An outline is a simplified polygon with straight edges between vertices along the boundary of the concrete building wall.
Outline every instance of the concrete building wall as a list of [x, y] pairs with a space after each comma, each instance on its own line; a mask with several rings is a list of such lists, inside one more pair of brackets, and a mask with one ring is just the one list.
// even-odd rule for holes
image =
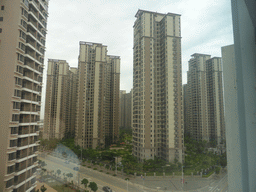
[[252, 192], [256, 190], [256, 185], [255, 181], [256, 177], [256, 157], [255, 148], [256, 144], [255, 135], [255, 129], [256, 99], [255, 85], [256, 59], [256, 39], [255, 35], [256, 23], [256, 14], [255, 10], [256, 4], [255, 0], [231, 0], [232, 9], [232, 13], [234, 37], [234, 51], [232, 47], [226, 47], [222, 48], [224, 81], [225, 101], [226, 136], [227, 142], [228, 177], [228, 185], [229, 191], [247, 191]]

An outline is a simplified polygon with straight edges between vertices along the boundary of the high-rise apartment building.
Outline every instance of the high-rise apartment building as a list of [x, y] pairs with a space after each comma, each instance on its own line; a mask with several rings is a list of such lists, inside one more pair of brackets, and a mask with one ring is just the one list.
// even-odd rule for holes
[[188, 103], [188, 99], [187, 88], [187, 84], [183, 84], [182, 86], [183, 90], [183, 109], [184, 125], [184, 138], [188, 133], [188, 110], [187, 111]]
[[107, 46], [98, 43], [80, 42], [80, 48], [78, 68], [78, 86], [77, 109], [75, 143], [85, 148], [89, 148], [104, 147], [114, 142], [118, 139], [119, 121], [119, 107], [120, 61], [120, 56], [111, 56], [107, 55]]
[[206, 73], [208, 81], [207, 82], [207, 89], [208, 107], [209, 129], [208, 133], [209, 137], [208, 141], [215, 141], [215, 142], [218, 146], [222, 145], [224, 148], [226, 139], [225, 136], [225, 132], [224, 111], [224, 106], [223, 85], [223, 76], [222, 61], [220, 57], [214, 57], [206, 61]]
[[223, 92], [222, 69], [221, 58], [217, 57], [210, 58], [212, 57], [206, 54], [202, 54], [194, 53], [192, 57], [189, 62], [188, 80], [187, 87], [187, 115], [186, 120], [187, 120], [186, 124], [188, 128], [187, 133], [193, 138], [197, 140], [205, 140], [208, 142], [212, 142], [213, 146], [222, 144], [225, 137], [224, 109], [223, 98]]
[[149, 159], [154, 159], [155, 156], [166, 160], [172, 162], [176, 159], [181, 163], [183, 159], [183, 123], [182, 100], [182, 86], [181, 63], [181, 42], [180, 19], [180, 15], [171, 13], [164, 14], [141, 10], [136, 13], [136, 20], [134, 24], [134, 41], [133, 86], [133, 155], [140, 160]]
[[62, 139], [66, 134], [70, 135], [74, 134], [74, 129], [76, 114], [75, 110], [76, 106], [76, 87], [77, 81], [76, 68], [69, 69], [69, 64], [65, 60], [61, 60], [49, 59], [48, 61], [47, 80], [45, 106], [44, 127], [44, 131], [43, 138], [46, 139], [54, 138], [58, 139]]
[[77, 110], [77, 91], [78, 77], [77, 73], [78, 69], [73, 67], [70, 67], [69, 74], [69, 84], [68, 99], [68, 103], [67, 120], [68, 118], [67, 124], [66, 133], [73, 137], [75, 136], [76, 115], [77, 113], [76, 108]]
[[48, 0], [18, 0], [14, 1], [2, 0], [0, 2], [0, 76], [0, 104], [1, 108], [0, 113], [0, 144], [1, 148], [0, 153], [0, 191], [7, 192], [11, 191], [16, 192], [23, 192], [25, 191], [34, 192], [36, 185], [37, 154], [39, 142], [38, 140], [39, 134], [38, 121], [40, 121], [41, 94], [44, 63], [45, 42], [46, 32], [46, 26], [48, 14]]
[[131, 102], [131, 91], [130, 93], [126, 93], [126, 91], [120, 91], [120, 128], [131, 128], [131, 117], [132, 113], [131, 108], [132, 107]]

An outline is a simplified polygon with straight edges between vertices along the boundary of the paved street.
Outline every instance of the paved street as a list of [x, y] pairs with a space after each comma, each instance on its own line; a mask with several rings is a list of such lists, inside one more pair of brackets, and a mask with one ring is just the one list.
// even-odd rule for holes
[[[92, 181], [96, 182], [100, 190], [98, 191], [103, 191], [101, 190], [103, 186], [108, 186], [114, 190], [112, 191], [119, 192], [126, 192], [127, 190], [127, 183], [125, 180], [114, 177], [101, 172], [97, 171], [81, 166], [79, 166], [73, 163], [65, 164], [64, 160], [54, 157], [48, 155], [44, 158], [40, 157], [38, 158], [46, 162], [47, 166], [46, 167], [47, 170], [52, 170], [56, 171], [59, 169], [62, 171], [61, 175], [63, 179], [63, 173], [71, 173], [73, 174], [73, 178], [69, 179], [75, 182], [79, 181], [78, 180], [78, 176], [80, 173], [80, 180], [84, 178], [88, 179], [90, 183]], [[128, 189], [129, 191], [138, 192], [144, 192], [144, 191], [141, 186], [128, 182]], [[78, 166], [80, 169], [79, 174], [78, 172], [73, 170], [73, 168]], [[152, 190], [146, 190], [149, 191], [154, 191]]]
[[[213, 176], [209, 178], [202, 178], [197, 176], [193, 177], [187, 176], [184, 179], [185, 182], [182, 189], [181, 177], [147, 177], [143, 180], [140, 176], [133, 179], [128, 183], [128, 190], [135, 192], [150, 192], [157, 191], [156, 188], [160, 187], [159, 192], [162, 191], [168, 192], [175, 191], [187, 191], [196, 192], [194, 191], [203, 192], [228, 192], [227, 179], [227, 173], [221, 173], [221, 174]], [[90, 183], [92, 181], [97, 183], [100, 190], [97, 191], [102, 191], [102, 186], [108, 186], [112, 188], [116, 192], [127, 192], [127, 183], [125, 180], [88, 168], [72, 163], [66, 164], [63, 159], [62, 159], [48, 155], [45, 158], [39, 157], [39, 159], [44, 160], [47, 165], [46, 170], [54, 170], [61, 169], [62, 172], [61, 175], [63, 179], [63, 173], [72, 173], [74, 177], [70, 179], [77, 183], [78, 179], [78, 173], [80, 181], [84, 178], [88, 179]], [[74, 167], [81, 167], [79, 172], [73, 170]]]
[[[223, 173], [223, 174], [213, 176], [209, 178], [193, 177], [184, 177], [183, 191], [188, 191], [213, 192], [217, 191], [226, 192], [227, 190], [227, 174]], [[154, 188], [157, 186], [161, 187], [161, 190], [166, 191], [182, 191], [182, 186], [181, 177], [164, 177], [166, 178], [160, 177], [146, 177], [143, 181], [143, 179], [139, 177], [132, 181], [133, 182], [146, 186], [149, 188]]]

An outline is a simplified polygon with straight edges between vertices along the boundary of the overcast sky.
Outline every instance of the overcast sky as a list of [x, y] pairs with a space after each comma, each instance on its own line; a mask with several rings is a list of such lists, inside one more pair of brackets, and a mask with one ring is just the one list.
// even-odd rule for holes
[[183, 84], [186, 83], [186, 73], [188, 69], [188, 61], [193, 53], [202, 53], [209, 54], [213, 56], [221, 57], [221, 47], [227, 45], [233, 44], [233, 38], [231, 8], [231, 4], [230, 0], [51, 0], [49, 3], [49, 14], [47, 26], [45, 63], [43, 96], [42, 98], [43, 104], [41, 109], [44, 109], [47, 63], [48, 59], [57, 59], [66, 60], [71, 67], [77, 67], [78, 63], [79, 41], [86, 41], [90, 42], [101, 43], [108, 46], [108, 55], [117, 55], [121, 57], [121, 70], [120, 89], [128, 92], [132, 89], [133, 45], [133, 26], [136, 12], [140, 9], [159, 12], [160, 13], [174, 13], [181, 14], [182, 57]]

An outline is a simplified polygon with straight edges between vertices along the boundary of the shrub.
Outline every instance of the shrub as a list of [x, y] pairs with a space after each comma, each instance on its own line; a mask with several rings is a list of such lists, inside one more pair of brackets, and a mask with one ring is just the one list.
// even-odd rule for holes
[[106, 172], [106, 174], [109, 174], [109, 172]]
[[100, 172], [103, 172], [103, 170], [100, 170]]
[[88, 168], [91, 168], [91, 166], [88, 166]]
[[93, 170], [97, 170], [97, 168], [93, 168]]
[[125, 180], [131, 180], [129, 178], [125, 178]]
[[216, 167], [215, 170], [216, 174], [219, 174], [220, 172], [221, 167], [220, 169], [220, 167]]
[[113, 176], [118, 176], [115, 174], [113, 174]]

